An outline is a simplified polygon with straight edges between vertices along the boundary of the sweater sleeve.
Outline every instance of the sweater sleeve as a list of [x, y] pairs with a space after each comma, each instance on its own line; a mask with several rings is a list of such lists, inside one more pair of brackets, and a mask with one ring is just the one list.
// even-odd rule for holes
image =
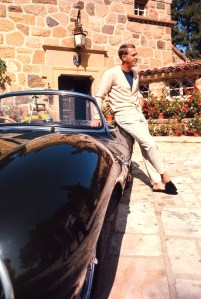
[[[101, 110], [102, 110], [102, 108], [103, 102], [105, 98], [109, 93], [111, 89], [112, 85], [112, 74], [111, 70], [107, 70], [103, 75], [101, 80], [100, 83], [99, 88], [95, 96], [95, 98]], [[100, 118], [99, 117], [99, 116], [95, 110], [94, 112], [94, 119]]]
[[100, 83], [99, 88], [97, 92], [95, 97], [97, 101], [100, 108], [102, 108], [103, 101], [105, 98], [109, 93], [111, 91], [113, 79], [112, 69], [109, 69], [104, 73]]

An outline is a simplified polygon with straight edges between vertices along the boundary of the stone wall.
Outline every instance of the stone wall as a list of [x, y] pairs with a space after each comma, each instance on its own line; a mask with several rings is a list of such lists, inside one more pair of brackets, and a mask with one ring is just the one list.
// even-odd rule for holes
[[[151, 68], [172, 63], [171, 32], [171, 19], [170, 8], [171, 0], [163, 0], [157, 1], [148, 0], [146, 8], [146, 17], [137, 19], [132, 17], [134, 14], [134, 0], [85, 0], [81, 1], [69, 0], [1, 0], [0, 7], [0, 57], [6, 61], [8, 74], [12, 81], [11, 86], [7, 86], [7, 91], [35, 88], [47, 88], [49, 85], [54, 84], [53, 88], [57, 87], [54, 80], [48, 77], [50, 69], [47, 63], [47, 53], [45, 49], [49, 46], [56, 48], [58, 57], [60, 51], [72, 49], [72, 56], [74, 45], [74, 41], [72, 32], [74, 28], [74, 23], [77, 17], [78, 9], [81, 9], [81, 21], [83, 29], [88, 32], [87, 36], [85, 53], [90, 50], [98, 53], [105, 50], [107, 54], [101, 69], [96, 67], [96, 62], [92, 59], [88, 65], [78, 67], [72, 64], [63, 65], [63, 69], [66, 69], [68, 73], [75, 74], [84, 73], [94, 69], [98, 72], [119, 63], [117, 52], [119, 45], [125, 42], [130, 42], [135, 44], [142, 59], [142, 63], [139, 69]], [[57, 63], [55, 58], [55, 65], [51, 68], [57, 68]]]

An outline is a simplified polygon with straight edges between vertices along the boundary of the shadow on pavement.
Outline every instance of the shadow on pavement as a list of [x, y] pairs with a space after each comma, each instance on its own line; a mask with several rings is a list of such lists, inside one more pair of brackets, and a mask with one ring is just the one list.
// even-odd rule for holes
[[140, 179], [142, 182], [151, 188], [152, 188], [152, 186], [150, 182], [150, 178], [139, 168], [139, 164], [133, 161], [132, 164], [132, 171], [133, 179], [136, 178]]
[[114, 213], [104, 222], [104, 224], [100, 240], [99, 249], [97, 253], [98, 261], [98, 266], [96, 270], [94, 285], [95, 285], [93, 294], [91, 299], [109, 299], [111, 291], [113, 287], [118, 266], [122, 243], [123, 237], [125, 233], [126, 229], [127, 222], [127, 218], [130, 212], [130, 201], [132, 189], [134, 189], [134, 182], [135, 178], [140, 179], [143, 183], [152, 188], [149, 177], [139, 168], [139, 164], [133, 161], [132, 164], [132, 175], [133, 179], [126, 190], [125, 190], [118, 206]]
[[[132, 181], [124, 192], [120, 202], [117, 208], [113, 214], [106, 220], [104, 224], [103, 229], [101, 236], [101, 250], [97, 253], [98, 261], [98, 265], [94, 283], [95, 285], [94, 292], [91, 299], [108, 299], [114, 283], [115, 277], [117, 270], [123, 237], [125, 232], [127, 221], [127, 217], [130, 212], [129, 205], [130, 201], [130, 197], [132, 189], [133, 181]], [[117, 225], [117, 221], [121, 226], [121, 231], [118, 230]]]

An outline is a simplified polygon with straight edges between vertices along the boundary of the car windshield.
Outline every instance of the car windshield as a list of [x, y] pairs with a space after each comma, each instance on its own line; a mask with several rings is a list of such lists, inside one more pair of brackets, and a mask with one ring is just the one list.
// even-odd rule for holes
[[[94, 122], [94, 118], [101, 118], [100, 112], [92, 98], [83, 94], [67, 92], [50, 92], [44, 91], [44, 93], [40, 92], [34, 92], [36, 93], [25, 93], [21, 92], [17, 93], [8, 93], [6, 97], [3, 94], [0, 98], [0, 124], [17, 124], [46, 125], [53, 124], [68, 127], [95, 127], [97, 122]], [[99, 124], [99, 127], [103, 126]]]

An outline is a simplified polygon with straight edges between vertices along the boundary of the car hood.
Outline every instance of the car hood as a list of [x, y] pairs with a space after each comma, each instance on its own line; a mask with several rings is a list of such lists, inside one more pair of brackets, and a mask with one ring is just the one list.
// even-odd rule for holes
[[4, 130], [0, 130], [0, 159], [1, 157], [1, 156], [12, 150], [14, 150], [20, 146], [25, 144], [30, 141], [36, 138], [50, 134], [50, 130], [45, 131], [35, 130], [29, 129], [31, 130], [25, 129], [17, 129], [9, 128], [11, 129]]
[[[7, 138], [1, 139], [1, 146], [2, 154], [0, 160], [0, 194], [1, 198], [0, 219], [0, 247], [1, 257], [8, 270], [12, 283], [16, 286], [17, 294], [21, 294], [22, 286], [27, 286], [27, 292], [30, 292], [30, 286], [40, 287], [40, 283], [49, 285], [49, 281], [56, 269], [57, 274], [64, 273], [70, 277], [69, 282], [74, 280], [71, 269], [78, 268], [82, 261], [77, 264], [76, 251], [81, 251], [82, 244], [87, 254], [88, 247], [86, 239], [90, 234], [96, 214], [99, 208], [100, 195], [106, 183], [114, 161], [109, 151], [94, 138], [84, 134], [50, 134], [32, 131], [18, 134], [10, 132], [10, 137], [7, 133]], [[59, 259], [63, 261], [62, 267], [59, 263]]]

